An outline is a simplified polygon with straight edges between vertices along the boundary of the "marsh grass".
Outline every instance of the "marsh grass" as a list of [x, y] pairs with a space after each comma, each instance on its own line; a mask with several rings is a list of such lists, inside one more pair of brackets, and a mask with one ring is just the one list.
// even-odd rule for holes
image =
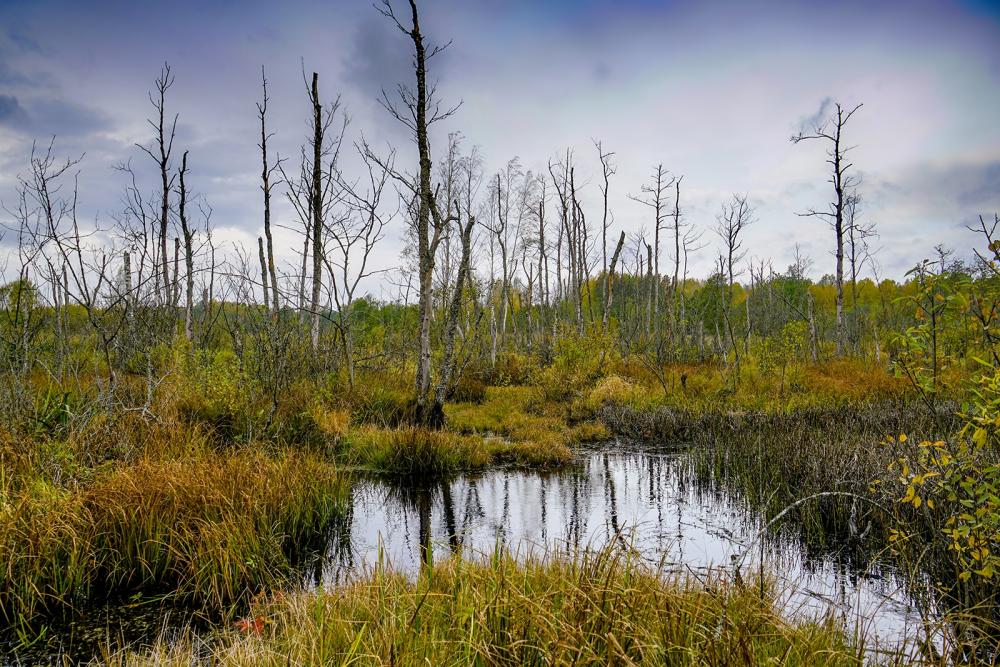
[[534, 386], [487, 387], [483, 400], [476, 403], [457, 403], [445, 405], [445, 410], [448, 428], [462, 433], [499, 436], [509, 442], [504, 448], [509, 452], [520, 453], [514, 458], [520, 462], [535, 464], [560, 464], [571, 460], [571, 447], [579, 443], [609, 438], [609, 434], [604, 425], [595, 419], [592, 411], [581, 415], [573, 415], [569, 404], [546, 401], [543, 390]]
[[874, 550], [882, 550], [894, 520], [893, 516], [877, 506], [891, 507], [894, 499], [871, 496], [870, 483], [883, 475], [889, 463], [899, 456], [899, 449], [880, 445], [887, 435], [905, 431], [931, 437], [950, 432], [958, 418], [946, 410], [935, 418], [911, 405], [892, 403], [802, 408], [793, 412], [688, 412], [662, 407], [649, 412], [607, 403], [600, 414], [612, 430], [632, 438], [687, 446], [697, 478], [706, 484], [724, 486], [739, 493], [767, 520], [802, 498], [833, 491], [870, 498], [870, 503], [844, 496], [824, 496], [797, 506], [786, 514], [781, 526], [790, 528], [803, 537], [807, 546], [826, 550], [860, 542], [860, 533], [872, 538], [864, 542]]
[[177, 642], [162, 641], [149, 652], [111, 654], [106, 662], [119, 665], [285, 665], [289, 664], [458, 665], [576, 664], [581, 665], [768, 665], [861, 665], [864, 652], [851, 642], [832, 619], [788, 621], [776, 609], [773, 591], [741, 586], [715, 574], [705, 580], [660, 574], [623, 550], [608, 548], [596, 553], [554, 554], [521, 561], [500, 552], [486, 561], [449, 560], [425, 569], [415, 582], [379, 566], [367, 577], [341, 588], [278, 596], [252, 609], [250, 631], [232, 630], [208, 646], [193, 637]]
[[661, 369], [664, 386], [647, 368], [630, 361], [623, 362], [591, 385], [583, 400], [594, 410], [606, 403], [625, 405], [641, 412], [664, 408], [696, 414], [727, 411], [740, 412], [787, 413], [814, 408], [850, 407], [896, 401], [915, 402], [917, 397], [908, 384], [887, 371], [883, 365], [852, 359], [833, 359], [814, 364], [790, 361], [779, 372], [751, 354], [738, 365], [727, 368], [706, 364], [666, 364]]
[[349, 465], [361, 467], [377, 472], [406, 476], [437, 476], [482, 469], [492, 465], [506, 465], [542, 467], [566, 463], [573, 457], [570, 449], [560, 442], [551, 440], [512, 441], [496, 437], [487, 437], [474, 433], [459, 433], [445, 430], [438, 431], [412, 427], [389, 429], [367, 426], [360, 426], [349, 430], [341, 440], [337, 452], [338, 459]]
[[23, 626], [108, 596], [136, 591], [164, 591], [218, 613], [246, 601], [254, 592], [286, 582], [303, 545], [320, 533], [337, 510], [346, 490], [343, 480], [330, 465], [313, 456], [289, 452], [272, 455], [252, 450], [236, 450], [223, 455], [161, 460], [142, 460], [109, 472], [83, 488], [62, 488], [40, 478], [5, 497], [0, 513], [0, 614], [7, 624]]

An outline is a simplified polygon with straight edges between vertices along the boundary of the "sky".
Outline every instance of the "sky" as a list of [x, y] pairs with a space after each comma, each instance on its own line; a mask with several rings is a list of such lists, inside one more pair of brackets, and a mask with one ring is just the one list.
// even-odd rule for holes
[[[615, 153], [610, 202], [616, 231], [651, 230], [650, 211], [631, 200], [658, 162], [683, 179], [681, 204], [686, 223], [705, 230], [707, 246], [691, 262], [694, 275], [710, 273], [719, 242], [711, 231], [722, 203], [733, 193], [747, 193], [758, 219], [745, 236], [749, 256], [785, 270], [798, 246], [814, 261], [812, 274], [833, 273], [833, 231], [821, 220], [797, 215], [809, 209], [825, 209], [832, 196], [822, 143], [791, 143], [788, 139], [837, 102], [863, 105], [845, 131], [864, 200], [863, 217], [878, 226], [879, 275], [897, 278], [941, 243], [968, 257], [975, 239], [965, 226], [1000, 209], [1000, 4], [981, 0], [960, 2], [704, 2], [637, 0], [515, 0], [495, 1], [423, 0], [420, 4], [424, 34], [430, 42], [452, 44], [430, 63], [442, 100], [463, 103], [455, 115], [436, 126], [432, 153], [442, 155], [446, 133], [456, 131], [481, 148], [489, 174], [517, 155], [524, 166], [537, 171], [569, 147], [574, 150], [590, 220], [599, 218], [598, 163], [594, 139]], [[268, 74], [274, 149], [292, 157], [305, 137], [308, 106], [302, 72], [319, 72], [322, 97], [340, 96], [351, 121], [347, 136], [396, 146], [402, 163], [414, 163], [415, 151], [405, 130], [376, 103], [380, 91], [413, 78], [407, 39], [365, 1], [79, 2], [0, 0], [0, 199], [11, 208], [16, 177], [26, 169], [33, 140], [46, 144], [54, 134], [59, 155], [84, 157], [80, 165], [80, 209], [86, 220], [104, 224], [120, 209], [124, 179], [112, 166], [130, 159], [141, 175], [155, 176], [156, 165], [134, 145], [150, 141], [148, 92], [165, 61], [176, 76], [166, 107], [179, 115], [177, 146], [190, 151], [189, 187], [212, 207], [217, 240], [254, 246], [262, 225], [256, 104], [259, 98], [261, 65]], [[376, 264], [386, 268], [399, 266], [404, 224], [396, 219], [377, 253]], [[283, 231], [276, 240], [279, 257], [290, 261], [301, 241]], [[291, 223], [291, 209], [279, 205], [278, 221]]]

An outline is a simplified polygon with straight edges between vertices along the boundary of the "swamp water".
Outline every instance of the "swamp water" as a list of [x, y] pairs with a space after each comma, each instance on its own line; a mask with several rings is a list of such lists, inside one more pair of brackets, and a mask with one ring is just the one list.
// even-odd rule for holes
[[[834, 615], [852, 635], [862, 636], [873, 656], [881, 648], [892, 649], [919, 627], [920, 619], [898, 577], [874, 567], [862, 572], [835, 553], [811, 559], [793, 536], [777, 533], [760, 540], [761, 520], [735, 494], [696, 483], [685, 451], [661, 447], [624, 446], [613, 442], [581, 451], [576, 464], [557, 471], [494, 470], [421, 487], [365, 477], [355, 481], [345, 514], [331, 528], [328, 546], [305, 573], [306, 586], [333, 586], [368, 572], [380, 562], [415, 577], [424, 559], [442, 560], [458, 552], [469, 558], [485, 558], [501, 547], [521, 557], [599, 548], [615, 541], [632, 550], [652, 566], [700, 577], [722, 568], [731, 575], [735, 561], [740, 563], [741, 576], [750, 584], [756, 583], [762, 557], [765, 575], [776, 580], [780, 607], [789, 618]], [[153, 641], [160, 632], [170, 633], [197, 618], [176, 610], [151, 616], [145, 607], [132, 622], [120, 604], [112, 612], [94, 613], [71, 626], [75, 639], [52, 637], [30, 650], [0, 658], [0, 663], [39, 664], [67, 657], [74, 661], [98, 655], [107, 638], [121, 638], [136, 647]]]

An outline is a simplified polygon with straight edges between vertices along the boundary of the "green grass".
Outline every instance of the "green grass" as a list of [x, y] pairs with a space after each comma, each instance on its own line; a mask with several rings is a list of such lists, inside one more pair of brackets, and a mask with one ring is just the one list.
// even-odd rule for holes
[[389, 474], [430, 476], [477, 470], [499, 464], [541, 467], [565, 463], [573, 458], [569, 448], [561, 443], [549, 440], [511, 441], [496, 437], [487, 437], [474, 433], [458, 433], [445, 430], [437, 431], [411, 427], [394, 429], [360, 426], [348, 430], [339, 442], [336, 457], [347, 464]]
[[562, 463], [570, 459], [570, 447], [581, 442], [604, 439], [609, 437], [607, 430], [588, 413], [581, 419], [574, 419], [569, 405], [545, 400], [541, 389], [533, 386], [487, 387], [484, 399], [480, 402], [458, 403], [445, 405], [447, 428], [463, 433], [501, 436], [527, 455], [525, 461], [531, 463]]
[[253, 608], [248, 630], [230, 630], [200, 652], [195, 641], [161, 642], [149, 652], [113, 654], [106, 662], [121, 665], [188, 665], [199, 661], [222, 665], [354, 664], [375, 665], [693, 665], [862, 665], [863, 656], [832, 621], [788, 621], [779, 615], [771, 592], [763, 600], [757, 587], [744, 588], [715, 575], [704, 581], [659, 575], [620, 549], [574, 557], [554, 555], [519, 563], [506, 555], [496, 555], [486, 563], [454, 559], [426, 569], [416, 582], [379, 568], [366, 578], [339, 589], [278, 596]]

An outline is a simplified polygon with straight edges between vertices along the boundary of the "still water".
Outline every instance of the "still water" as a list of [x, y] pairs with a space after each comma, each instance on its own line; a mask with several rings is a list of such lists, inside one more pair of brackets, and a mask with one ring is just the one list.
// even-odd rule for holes
[[[760, 541], [761, 521], [738, 497], [717, 485], [696, 484], [686, 452], [666, 447], [645, 448], [612, 442], [581, 452], [576, 464], [555, 472], [497, 470], [422, 486], [362, 477], [355, 482], [345, 514], [334, 521], [326, 549], [315, 557], [306, 574], [307, 586], [333, 586], [364, 575], [379, 562], [416, 577], [426, 559], [442, 560], [458, 553], [468, 558], [485, 558], [501, 547], [519, 557], [602, 548], [612, 543], [631, 549], [653, 567], [697, 577], [722, 570], [731, 577], [737, 561], [744, 581], [755, 582], [762, 562], [766, 575], [777, 580], [780, 607], [789, 618], [834, 615], [851, 634], [861, 632], [869, 652], [895, 647], [919, 629], [919, 618], [899, 578], [874, 566], [860, 569], [837, 551], [810, 558], [792, 535], [770, 534]], [[181, 637], [192, 624], [209, 644], [216, 630], [194, 611], [158, 606], [154, 599], [120, 601], [88, 610], [67, 626], [57, 628], [32, 647], [12, 650], [0, 640], [0, 664], [56, 664], [85, 662], [109, 645], [128, 645], [139, 650], [160, 638]]]
[[413, 575], [426, 558], [443, 559], [457, 553], [473, 558], [485, 557], [501, 547], [521, 557], [549, 552], [600, 548], [612, 542], [632, 548], [652, 566], [698, 577], [723, 568], [731, 575], [734, 563], [741, 563], [741, 576], [755, 582], [763, 558], [764, 572], [777, 580], [782, 608], [789, 617], [836, 616], [850, 632], [861, 631], [870, 650], [895, 646], [919, 627], [919, 618], [897, 576], [873, 567], [860, 571], [835, 553], [809, 558], [799, 543], [789, 535], [770, 535], [760, 541], [761, 521], [741, 500], [719, 489], [696, 484], [683, 451], [663, 448], [631, 448], [611, 443], [581, 454], [578, 464], [558, 472], [493, 471], [427, 486], [402, 486], [378, 480], [362, 480], [354, 486], [349, 511], [331, 540], [326, 556], [309, 576], [311, 585], [332, 586], [370, 570], [379, 562]]

